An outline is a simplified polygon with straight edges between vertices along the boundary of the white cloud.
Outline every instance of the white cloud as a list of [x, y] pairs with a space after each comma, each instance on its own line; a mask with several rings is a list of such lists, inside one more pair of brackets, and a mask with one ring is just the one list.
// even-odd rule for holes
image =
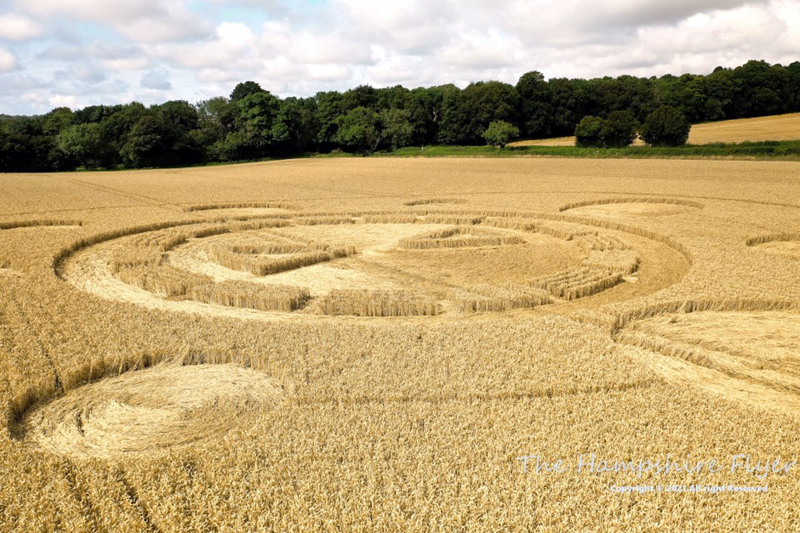
[[47, 19], [68, 17], [78, 20], [92, 22], [112, 28], [135, 42], [152, 42], [201, 38], [207, 36], [210, 30], [210, 25], [190, 11], [183, 0], [149, 0], [127, 1], [93, 0], [16, 0], [18, 8], [33, 16]]
[[72, 95], [53, 95], [47, 99], [49, 104], [55, 107], [73, 107], [75, 104], [77, 98]]
[[42, 35], [42, 30], [41, 25], [28, 17], [23, 16], [13, 13], [0, 16], [0, 38], [15, 41], [23, 41]]
[[45, 100], [44, 96], [38, 93], [26, 93], [21, 96], [22, 101], [34, 103], [43, 103]]
[[9, 72], [16, 69], [18, 65], [15, 56], [9, 52], [4, 50], [0, 49], [0, 73], [4, 73]]
[[[76, 96], [75, 103], [113, 103], [133, 99], [153, 102], [166, 97], [195, 100], [229, 92], [237, 82], [252, 79], [279, 95], [311, 95], [320, 90], [345, 89], [365, 82], [377, 86], [402, 84], [408, 87], [496, 79], [513, 83], [525, 72], [537, 69], [549, 77], [589, 77], [626, 74], [643, 76], [711, 71], [716, 65], [735, 66], [753, 58], [785, 63], [800, 59], [800, 2], [796, 0], [607, 0], [599, 4], [596, 0], [383, 0], [330, 0], [311, 4], [277, 0], [5, 0], [14, 9], [0, 16], [0, 39], [15, 40], [14, 48], [0, 49], [0, 73], [21, 69], [19, 73], [2, 75], [0, 113], [48, 105], [48, 98]], [[23, 100], [23, 94], [41, 95], [42, 100]], [[30, 43], [46, 41], [46, 52]]]
[[145, 68], [150, 61], [147, 57], [133, 57], [135, 58], [115, 59], [110, 59], [102, 62], [105, 68], [112, 71], [123, 71], [127, 72], [140, 70]]

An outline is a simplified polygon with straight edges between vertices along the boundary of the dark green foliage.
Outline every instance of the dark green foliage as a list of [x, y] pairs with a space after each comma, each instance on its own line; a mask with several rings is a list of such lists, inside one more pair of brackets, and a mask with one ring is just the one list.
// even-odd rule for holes
[[517, 95], [514, 87], [508, 84], [496, 81], [472, 83], [462, 91], [444, 94], [442, 119], [439, 128], [439, 141], [445, 144], [484, 144], [483, 134], [491, 122], [500, 120], [516, 124], [518, 120], [517, 108], [518, 102]]
[[336, 143], [334, 139], [337, 133], [339, 122], [339, 118], [343, 116], [345, 112], [344, 102], [341, 93], [333, 91], [317, 93], [315, 98], [316, 102], [315, 121], [318, 126], [316, 140], [319, 146], [323, 149], [332, 149]]
[[380, 116], [383, 138], [390, 148], [395, 149], [410, 145], [413, 139], [414, 129], [411, 122], [412, 118], [411, 112], [403, 109], [393, 108], [381, 112]]
[[520, 132], [518, 128], [507, 122], [503, 121], [493, 121], [485, 131], [483, 136], [488, 144], [502, 149], [511, 141], [519, 136]]
[[202, 147], [199, 143], [200, 135], [196, 133], [198, 125], [197, 110], [185, 101], [171, 101], [151, 108], [141, 117], [131, 129], [126, 141], [120, 151], [124, 164], [129, 167], [136, 168], [167, 166], [176, 166], [184, 164], [196, 164], [202, 160]]
[[640, 134], [646, 143], [652, 146], [681, 146], [686, 144], [691, 126], [687, 119], [678, 109], [668, 106], [663, 106], [651, 113], [641, 128]]
[[515, 87], [520, 101], [520, 127], [524, 136], [532, 138], [543, 138], [548, 136], [552, 133], [554, 111], [552, 101], [552, 93], [551, 86], [545, 80], [543, 75], [538, 70], [524, 74], [520, 79]]
[[258, 83], [251, 81], [246, 81], [236, 85], [230, 96], [230, 101], [236, 102], [254, 94], [255, 94], [265, 91]]
[[367, 107], [356, 107], [341, 117], [335, 138], [336, 142], [345, 148], [367, 154], [375, 151], [382, 138], [379, 114]]
[[637, 136], [637, 131], [640, 125], [637, 119], [631, 111], [624, 110], [610, 113], [605, 121], [604, 141], [606, 147], [622, 147], [627, 146], [633, 143]]
[[605, 119], [592, 116], [584, 117], [575, 129], [576, 142], [577, 146], [611, 148], [629, 146], [635, 139], [639, 124], [632, 112], [628, 111], [614, 111]]
[[198, 103], [196, 107], [198, 119], [198, 128], [199, 142], [206, 147], [211, 147], [216, 143], [225, 139], [226, 135], [236, 129], [236, 120], [238, 113], [238, 107], [225, 97], [216, 97]]
[[237, 122], [238, 130], [244, 133], [249, 143], [259, 153], [267, 155], [274, 140], [272, 131], [280, 109], [280, 101], [269, 92], [263, 91], [245, 97], [237, 102], [239, 113]]
[[161, 160], [161, 155], [165, 148], [165, 129], [158, 116], [150, 114], [143, 117], [135, 124], [131, 130], [126, 143], [120, 151], [125, 165], [134, 168], [141, 168], [151, 166], [157, 166]]
[[290, 97], [280, 102], [278, 113], [273, 124], [272, 131], [273, 140], [287, 152], [301, 153], [311, 146], [315, 140], [317, 127], [316, 120], [316, 108], [314, 99], [299, 99]]
[[381, 147], [392, 148], [398, 148], [409, 145], [413, 137], [413, 128], [410, 121], [412, 116], [409, 111], [395, 108], [377, 112], [369, 108], [361, 106], [352, 110], [340, 119], [335, 140], [340, 146], [349, 151], [356, 151], [363, 154], [371, 154]]
[[583, 118], [576, 127], [574, 134], [576, 138], [576, 146], [588, 147], [590, 146], [599, 147], [603, 146], [602, 141], [604, 125], [604, 119], [590, 115]]
[[74, 161], [76, 165], [91, 169], [104, 167], [107, 162], [113, 160], [113, 154], [109, 153], [109, 148], [102, 138], [100, 125], [96, 123], [84, 123], [63, 128], [56, 138], [56, 144], [59, 151], [67, 158]]

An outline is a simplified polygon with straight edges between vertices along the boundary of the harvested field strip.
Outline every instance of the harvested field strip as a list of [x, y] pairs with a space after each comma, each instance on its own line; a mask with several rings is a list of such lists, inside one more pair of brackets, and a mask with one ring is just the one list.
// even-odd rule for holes
[[451, 198], [429, 198], [427, 199], [421, 199], [408, 201], [403, 204], [409, 206], [416, 206], [434, 204], [462, 204], [467, 202], [463, 199]]
[[604, 269], [593, 269], [589, 268], [585, 270], [580, 268], [551, 280], [537, 280], [532, 282], [533, 286], [549, 291], [553, 296], [571, 301], [604, 291], [621, 283], [625, 274]]
[[800, 240], [800, 232], [793, 233], [784, 233], [750, 238], [746, 242], [746, 246], [754, 246], [771, 242], [791, 241]]
[[265, 242], [256, 244], [244, 245], [231, 245], [227, 248], [232, 252], [239, 254], [288, 254], [309, 251], [309, 247], [298, 243], [273, 243]]
[[117, 277], [125, 283], [136, 286], [148, 291], [168, 298], [184, 296], [192, 289], [213, 283], [210, 277], [192, 273], [166, 265], [161, 265], [155, 268], [148, 266], [127, 268], [117, 272]]
[[485, 216], [460, 216], [438, 215], [432, 215], [425, 215], [424, 219], [418, 221], [419, 223], [430, 224], [470, 224], [474, 225], [480, 223], [484, 220]]
[[352, 217], [337, 217], [323, 216], [319, 217], [315, 216], [308, 216], [306, 217], [297, 217], [293, 219], [294, 223], [298, 225], [327, 225], [350, 224], [356, 223]]
[[208, 257], [213, 261], [227, 268], [248, 272], [258, 276], [264, 276], [296, 269], [349, 256], [357, 253], [354, 246], [316, 250], [312, 250], [294, 254], [289, 257], [272, 258], [268, 257], [255, 257], [226, 250], [219, 247], [214, 247], [207, 251]]
[[588, 236], [595, 236], [597, 232], [580, 228], [576, 228], [569, 226], [558, 226], [551, 224], [541, 224], [536, 226], [536, 231], [563, 240], [572, 240], [577, 237]]
[[45, 227], [79, 227], [83, 225], [83, 221], [71, 220], [61, 220], [41, 219], [39, 220], [34, 220], [11, 222], [0, 222], [0, 230], [22, 229], [26, 228]]
[[235, 202], [231, 203], [200, 204], [187, 206], [182, 209], [187, 212], [193, 212], [210, 210], [229, 209], [258, 208], [269, 209], [281, 209], [292, 210], [296, 209], [296, 206], [290, 204], [278, 202]]
[[398, 248], [410, 250], [419, 250], [445, 248], [454, 248], [511, 245], [512, 244], [522, 244], [526, 241], [520, 237], [513, 235], [504, 235], [467, 227], [456, 227], [430, 233], [419, 237], [402, 239], [398, 243]]
[[729, 299], [731, 300], [697, 300], [681, 301], [659, 304], [628, 312], [618, 314], [614, 320], [611, 332], [613, 336], [630, 323], [634, 321], [665, 314], [682, 313], [690, 313], [708, 311], [724, 312], [741, 311], [764, 311], [795, 310], [800, 309], [800, 303], [786, 300]]
[[366, 224], [398, 224], [417, 223], [419, 219], [418, 215], [408, 214], [392, 214], [388, 215], [365, 215], [361, 217], [358, 222]]
[[488, 218], [482, 222], [482, 225], [505, 229], [511, 229], [520, 231], [531, 232], [537, 231], [537, 225], [536, 221], [528, 219], [520, 219], [492, 218]]
[[154, 246], [137, 246], [135, 247], [116, 247], [112, 252], [109, 258], [109, 266], [112, 273], [117, 273], [123, 270], [148, 266], [154, 267], [163, 263], [165, 258], [165, 253], [160, 247]]
[[335, 316], [344, 315], [367, 317], [435, 316], [439, 308], [437, 302], [418, 292], [410, 290], [334, 290], [317, 301], [317, 307], [322, 314]]
[[664, 198], [645, 197], [641, 198], [617, 198], [597, 200], [590, 200], [566, 204], [558, 208], [560, 212], [580, 207], [599, 205], [603, 205], [623, 203], [643, 203], [666, 204], [682, 205], [701, 209], [704, 208], [704, 204], [698, 202], [673, 198]]
[[626, 250], [629, 247], [617, 237], [597, 234], [586, 234], [578, 236], [575, 240], [577, 245], [586, 251]]
[[464, 291], [457, 291], [454, 297], [459, 306], [460, 312], [493, 312], [524, 308], [532, 308], [553, 303], [551, 296], [545, 291], [527, 286], [510, 284], [504, 287], [498, 287], [487, 285], [481, 285], [470, 288], [469, 293], [464, 295]]
[[309, 301], [310, 297], [307, 289], [291, 286], [272, 285], [268, 286], [239, 281], [225, 281], [219, 283], [193, 286], [187, 290], [186, 296], [193, 300], [206, 303], [246, 309], [254, 309], [264, 311], [274, 311], [291, 312], [303, 308]]
[[235, 232], [255, 230], [271, 228], [277, 228], [290, 226], [291, 224], [290, 220], [270, 218], [261, 220], [255, 219], [257, 220], [244, 219], [240, 220], [235, 218], [230, 220], [238, 221], [230, 225], [231, 231]]
[[635, 251], [631, 250], [610, 250], [602, 251], [594, 250], [589, 252], [589, 255], [584, 259], [583, 263], [585, 266], [599, 268], [621, 273], [624, 275], [628, 275], [632, 274], [638, 270], [640, 265], [641, 260]]

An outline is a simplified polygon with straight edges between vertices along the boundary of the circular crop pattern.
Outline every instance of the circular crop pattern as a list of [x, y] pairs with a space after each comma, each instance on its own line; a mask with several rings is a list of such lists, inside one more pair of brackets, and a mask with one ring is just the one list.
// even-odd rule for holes
[[23, 441], [54, 453], [79, 457], [98, 457], [107, 458], [139, 452], [152, 452], [220, 436], [262, 408], [274, 406], [282, 397], [281, 388], [260, 372], [231, 365], [206, 365], [184, 366], [161, 365], [147, 369], [130, 372], [71, 390], [63, 396], [27, 412], [13, 432]]
[[455, 213], [426, 210], [422, 212], [327, 214], [303, 214], [232, 219], [136, 229], [90, 240], [78, 249], [63, 254], [56, 267], [65, 280], [86, 291], [108, 299], [137, 303], [145, 307], [244, 318], [293, 318], [332, 315], [369, 316], [453, 316], [482, 311], [499, 311], [571, 302], [618, 288], [609, 299], [623, 299], [657, 290], [679, 279], [689, 262], [673, 245], [617, 228], [587, 225], [561, 217], [538, 218], [532, 215]]
[[597, 218], [630, 218], [667, 216], [688, 213], [695, 209], [703, 209], [703, 204], [697, 202], [671, 198], [614, 198], [610, 199], [593, 200], [567, 204], [558, 209], [563, 212], [569, 210], [575, 215]]

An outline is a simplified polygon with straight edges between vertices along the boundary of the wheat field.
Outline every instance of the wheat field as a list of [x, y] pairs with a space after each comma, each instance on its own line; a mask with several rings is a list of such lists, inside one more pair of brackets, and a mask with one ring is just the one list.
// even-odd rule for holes
[[[110, 173], [0, 175], [0, 397], [2, 404], [0, 531], [86, 532], [279, 531], [800, 531], [800, 467], [785, 466], [800, 455], [800, 164], [791, 162], [646, 160], [349, 158], [296, 160], [201, 168]], [[727, 467], [714, 472], [577, 471], [575, 461], [590, 456], [613, 463], [672, 458], [683, 462], [716, 459]], [[620, 492], [620, 487], [768, 487], [767, 492], [677, 490]], [[562, 458], [570, 467], [559, 473], [536, 469], [535, 456], [552, 463]], [[753, 465], [780, 462], [772, 471], [735, 465], [735, 456], [749, 456]]]
[[[742, 119], [737, 119], [697, 124], [692, 126], [688, 140], [688, 144], [734, 143], [768, 141], [786, 141], [800, 139], [800, 113], [788, 113], [788, 114]], [[510, 143], [509, 146], [575, 146], [575, 136], [567, 136], [547, 139], [525, 140]], [[641, 146], [645, 143], [640, 139], [635, 139], [634, 145]]]

